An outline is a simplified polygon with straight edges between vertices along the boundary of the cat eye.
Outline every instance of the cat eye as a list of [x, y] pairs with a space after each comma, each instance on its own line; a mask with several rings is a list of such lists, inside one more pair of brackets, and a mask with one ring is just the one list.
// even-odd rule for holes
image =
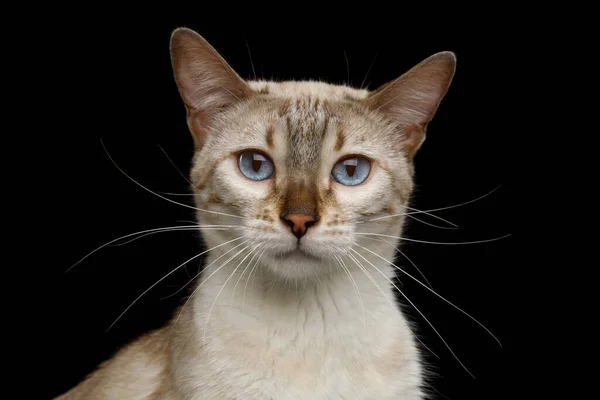
[[332, 170], [331, 174], [334, 180], [339, 183], [346, 186], [353, 186], [358, 185], [365, 181], [370, 174], [371, 164], [367, 158], [358, 156], [354, 156], [338, 161], [335, 165]]
[[239, 155], [238, 162], [238, 166], [243, 175], [248, 178], [255, 181], [260, 181], [265, 180], [273, 176], [275, 169], [273, 162], [266, 156], [261, 153], [254, 151], [245, 151]]

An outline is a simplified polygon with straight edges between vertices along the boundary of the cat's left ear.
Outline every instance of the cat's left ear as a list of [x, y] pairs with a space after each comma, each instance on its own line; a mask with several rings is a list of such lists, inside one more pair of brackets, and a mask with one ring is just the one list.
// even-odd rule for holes
[[251, 92], [249, 87], [209, 43], [197, 33], [189, 29], [179, 28], [173, 32], [170, 45], [172, 65], [176, 81], [179, 91], [187, 109], [188, 125], [197, 147], [201, 147], [204, 143], [210, 130], [210, 126], [216, 115], [250, 96]]
[[424, 140], [427, 124], [431, 121], [452, 80], [455, 70], [456, 58], [453, 52], [440, 52], [429, 57], [395, 80], [382, 86], [371, 94], [365, 101], [368, 107], [383, 113], [395, 124], [402, 136], [402, 148], [411, 161]]

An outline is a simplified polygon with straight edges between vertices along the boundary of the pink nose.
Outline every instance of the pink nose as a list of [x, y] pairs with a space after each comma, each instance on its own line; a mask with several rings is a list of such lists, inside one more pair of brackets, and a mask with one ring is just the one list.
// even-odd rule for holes
[[304, 236], [308, 228], [316, 224], [316, 220], [313, 216], [304, 214], [288, 214], [282, 217], [285, 223], [289, 225], [292, 229], [292, 233], [299, 239]]

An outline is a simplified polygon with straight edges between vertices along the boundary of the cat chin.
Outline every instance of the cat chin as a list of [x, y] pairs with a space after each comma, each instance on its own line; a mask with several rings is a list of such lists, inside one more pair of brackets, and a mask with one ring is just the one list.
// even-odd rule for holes
[[265, 256], [263, 260], [264, 264], [270, 269], [273, 274], [284, 279], [307, 279], [314, 278], [320, 275], [325, 271], [329, 269], [327, 262], [298, 248], [289, 252]]

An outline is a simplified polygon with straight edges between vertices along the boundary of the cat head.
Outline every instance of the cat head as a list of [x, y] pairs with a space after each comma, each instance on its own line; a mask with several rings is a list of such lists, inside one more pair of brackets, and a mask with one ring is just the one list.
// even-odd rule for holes
[[210, 246], [238, 237], [259, 254], [262, 262], [278, 276], [289, 278], [315, 276], [323, 265], [335, 264], [336, 256], [349, 254], [354, 243], [366, 244], [369, 240], [357, 232], [368, 232], [392, 236], [400, 236], [404, 217], [372, 220], [382, 216], [405, 213], [413, 187], [413, 157], [423, 142], [426, 130], [450, 84], [455, 70], [455, 55], [450, 52], [438, 53], [421, 62], [403, 75], [372, 92], [312, 81], [294, 82], [244, 81], [200, 35], [188, 29], [177, 29], [171, 37], [171, 58], [176, 82], [187, 111], [187, 120], [196, 148], [191, 177], [197, 208], [211, 212], [198, 211], [198, 217], [203, 223], [229, 226], [229, 230], [212, 232], [204, 238]]

